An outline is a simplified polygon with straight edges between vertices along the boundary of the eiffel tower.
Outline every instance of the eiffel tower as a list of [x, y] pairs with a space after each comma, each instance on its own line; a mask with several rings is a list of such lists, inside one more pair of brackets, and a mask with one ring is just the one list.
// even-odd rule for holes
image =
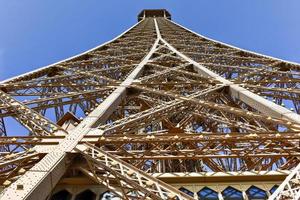
[[187, 200], [194, 199], [207, 200], [300, 199], [300, 166], [299, 162], [300, 122], [300, 75], [300, 64], [290, 62], [248, 51], [202, 36], [172, 21], [170, 13], [164, 9], [159, 10], [143, 10], [138, 16], [138, 23], [113, 40], [74, 57], [59, 62], [1, 82], [0, 87], [0, 132], [1, 136], [0, 179], [1, 187], [0, 200], [19, 200], [23, 199], [42, 200], [83, 200], [118, 199], [172, 199]]

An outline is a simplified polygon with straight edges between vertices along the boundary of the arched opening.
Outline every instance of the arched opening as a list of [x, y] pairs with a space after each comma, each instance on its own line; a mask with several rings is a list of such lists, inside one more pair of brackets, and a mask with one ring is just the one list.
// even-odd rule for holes
[[198, 194], [199, 200], [216, 200], [220, 199], [218, 197], [218, 193], [215, 191], [207, 187], [202, 188], [204, 189], [199, 190], [197, 194]]
[[247, 196], [249, 200], [264, 200], [268, 198], [266, 191], [263, 190], [255, 186], [251, 186], [246, 192]]
[[225, 200], [244, 200], [242, 193], [242, 192], [230, 186], [229, 186], [224, 190], [222, 191], [222, 195], [224, 199]]
[[193, 197], [194, 195], [195, 194], [191, 191], [183, 187], [182, 187], [180, 188], [179, 189], [179, 190], [187, 194], [188, 194], [188, 195]]
[[95, 200], [96, 198], [96, 194], [89, 190], [86, 190], [82, 192], [77, 195], [76, 196], [75, 200]]
[[53, 195], [52, 196], [50, 200], [71, 200], [72, 196], [73, 195], [66, 190], [61, 190], [63, 191], [60, 191], [56, 193]]

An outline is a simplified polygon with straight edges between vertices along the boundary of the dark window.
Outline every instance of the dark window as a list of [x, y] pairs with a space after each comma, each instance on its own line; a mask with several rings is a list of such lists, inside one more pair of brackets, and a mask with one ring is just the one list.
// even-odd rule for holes
[[75, 200], [95, 200], [96, 198], [96, 194], [89, 190], [86, 190], [80, 193], [76, 196]]
[[243, 200], [242, 192], [230, 186], [228, 187], [224, 190], [223, 189], [222, 193], [224, 200]]
[[71, 200], [72, 195], [66, 190], [62, 190], [62, 191], [55, 193], [51, 198], [51, 200]]
[[263, 190], [255, 186], [251, 186], [246, 192], [247, 195], [249, 200], [263, 200], [267, 199], [267, 195], [266, 191]]
[[215, 191], [207, 187], [205, 187], [202, 189], [197, 193], [199, 197], [199, 200], [216, 200], [220, 199], [218, 197], [218, 193]]
[[194, 193], [183, 187], [182, 187], [180, 188], [179, 189], [179, 190], [193, 197], [194, 195]]

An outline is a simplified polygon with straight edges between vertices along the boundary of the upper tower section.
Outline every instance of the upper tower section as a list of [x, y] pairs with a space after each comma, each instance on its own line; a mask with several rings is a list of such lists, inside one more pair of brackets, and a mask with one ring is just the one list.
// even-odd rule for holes
[[145, 18], [148, 17], [163, 17], [171, 20], [171, 14], [165, 9], [145, 9], [141, 11], [138, 16], [138, 21], [140, 21]]

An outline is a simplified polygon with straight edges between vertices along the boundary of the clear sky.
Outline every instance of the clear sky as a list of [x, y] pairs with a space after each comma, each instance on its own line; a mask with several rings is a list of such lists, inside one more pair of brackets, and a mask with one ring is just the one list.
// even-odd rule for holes
[[109, 0], [105, 1], [96, 0], [0, 0], [0, 80], [41, 67], [80, 53], [113, 38], [135, 23], [137, 14], [144, 8], [167, 8], [175, 21], [201, 34], [236, 46], [292, 61], [300, 62], [300, 0], [190, 0]]

